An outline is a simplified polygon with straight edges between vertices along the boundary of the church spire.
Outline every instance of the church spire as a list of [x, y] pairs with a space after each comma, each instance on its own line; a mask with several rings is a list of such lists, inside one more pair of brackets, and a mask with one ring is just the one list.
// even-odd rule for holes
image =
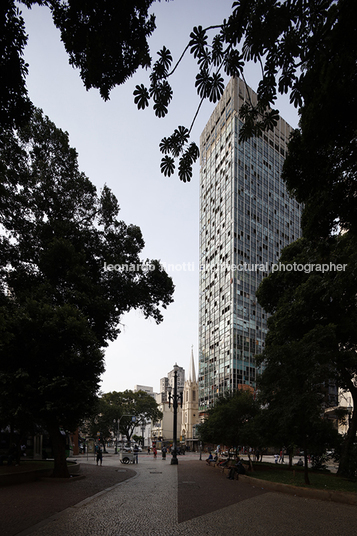
[[194, 361], [193, 350], [193, 346], [192, 344], [191, 351], [191, 358], [190, 365], [188, 381], [196, 382], [196, 377]]

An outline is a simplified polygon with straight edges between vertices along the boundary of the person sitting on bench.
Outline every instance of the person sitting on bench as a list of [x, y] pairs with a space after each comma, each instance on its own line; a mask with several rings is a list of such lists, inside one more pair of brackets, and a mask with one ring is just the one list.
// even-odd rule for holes
[[210, 454], [206, 461], [206, 462], [209, 466], [211, 462], [216, 463], [218, 458], [216, 454], [213, 458], [212, 453], [210, 453]]
[[238, 459], [237, 463], [233, 466], [232, 466], [230, 470], [229, 475], [227, 478], [231, 480], [234, 480], [235, 474], [243, 474], [244, 476], [245, 472], [246, 472], [241, 460]]

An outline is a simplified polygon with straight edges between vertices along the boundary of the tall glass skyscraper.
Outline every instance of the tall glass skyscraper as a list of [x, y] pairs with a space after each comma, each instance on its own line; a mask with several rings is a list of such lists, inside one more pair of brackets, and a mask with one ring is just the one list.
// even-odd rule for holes
[[301, 206], [289, 197], [281, 177], [281, 173], [291, 127], [280, 117], [277, 127], [272, 131], [239, 144], [239, 133], [242, 123], [239, 114], [240, 106], [247, 101], [256, 102], [257, 96], [241, 79], [231, 79], [201, 135], [200, 142], [200, 293], [199, 316], [199, 401], [201, 410], [211, 406], [216, 398], [228, 391], [239, 389], [255, 389], [256, 369], [254, 355], [262, 351], [267, 330], [267, 315], [257, 302], [255, 292], [261, 281], [270, 271], [273, 264], [277, 263], [282, 248], [300, 237]]

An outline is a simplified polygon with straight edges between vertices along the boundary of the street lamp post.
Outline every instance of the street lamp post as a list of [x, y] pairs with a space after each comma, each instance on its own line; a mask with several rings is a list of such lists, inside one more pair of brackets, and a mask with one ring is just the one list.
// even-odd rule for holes
[[169, 409], [171, 406], [171, 400], [173, 404], [173, 411], [174, 415], [173, 424], [173, 450], [171, 462], [172, 465], [178, 465], [177, 452], [177, 413], [179, 401], [182, 409], [182, 398], [183, 394], [181, 389], [179, 393], [177, 391], [177, 379], [178, 367], [176, 363], [173, 369], [174, 371], [174, 392], [172, 396], [171, 391], [171, 385], [168, 389], [169, 395]]
[[144, 450], [144, 434], [146, 426], [146, 424], [142, 424], [141, 426], [142, 436], [142, 447]]
[[118, 432], [116, 440], [116, 444], [115, 453], [116, 455], [118, 451], [118, 445], [120, 429], [120, 423], [122, 418], [125, 417], [132, 417], [132, 421], [136, 419], [136, 417], [130, 414], [123, 414], [117, 419], [113, 419], [113, 423], [118, 423]]
[[115, 454], [117, 454], [118, 450], [119, 433], [119, 429], [120, 423], [121, 418], [117, 418], [119, 419], [114, 419], [113, 421], [114, 425], [117, 421], [118, 425], [118, 431], [116, 435], [116, 441]]

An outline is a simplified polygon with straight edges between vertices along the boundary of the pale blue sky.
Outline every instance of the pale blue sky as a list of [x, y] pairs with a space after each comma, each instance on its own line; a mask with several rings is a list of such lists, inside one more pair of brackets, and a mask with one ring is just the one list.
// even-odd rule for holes
[[[21, 5], [29, 38], [24, 58], [29, 64], [29, 75], [27, 82], [30, 98], [56, 125], [69, 133], [71, 145], [78, 150], [80, 168], [99, 189], [106, 183], [111, 188], [118, 199], [123, 220], [140, 226], [146, 243], [142, 258], [158, 258], [164, 263], [177, 265], [190, 264], [191, 270], [170, 272], [176, 286], [175, 301], [164, 313], [164, 322], [157, 326], [153, 320], [145, 320], [140, 312], [134, 311], [122, 317], [122, 331], [117, 340], [106, 349], [106, 367], [101, 388], [103, 392], [131, 389], [137, 384], [151, 386], [158, 392], [160, 378], [166, 376], [176, 362], [188, 371], [192, 344], [197, 368], [198, 356], [198, 326], [199, 164], [195, 165], [193, 180], [189, 183], [183, 184], [176, 175], [168, 178], [160, 174], [161, 153], [158, 148], [161, 138], [170, 134], [179, 124], [189, 127], [199, 102], [194, 85], [196, 70], [195, 61], [188, 55], [171, 80], [175, 95], [166, 119], [157, 119], [152, 110], [138, 111], [133, 101], [133, 92], [136, 84], [147, 83], [148, 72], [141, 70], [124, 85], [114, 89], [108, 102], [102, 101], [97, 90], [86, 91], [76, 70], [69, 65], [68, 58], [47, 8], [36, 6], [29, 12]], [[178, 58], [188, 41], [192, 28], [198, 25], [207, 26], [220, 23], [231, 11], [232, 0], [176, 0], [172, 2], [154, 2], [152, 9], [157, 17], [157, 28], [150, 41], [151, 50], [154, 55], [164, 44], [170, 49], [174, 59]], [[199, 136], [214, 108], [213, 104], [207, 103], [202, 107], [193, 132], [193, 139], [199, 145]], [[297, 113], [285, 98], [279, 100], [281, 115], [293, 126], [297, 126]], [[253, 66], [246, 73], [247, 83], [256, 90], [258, 70]]]

